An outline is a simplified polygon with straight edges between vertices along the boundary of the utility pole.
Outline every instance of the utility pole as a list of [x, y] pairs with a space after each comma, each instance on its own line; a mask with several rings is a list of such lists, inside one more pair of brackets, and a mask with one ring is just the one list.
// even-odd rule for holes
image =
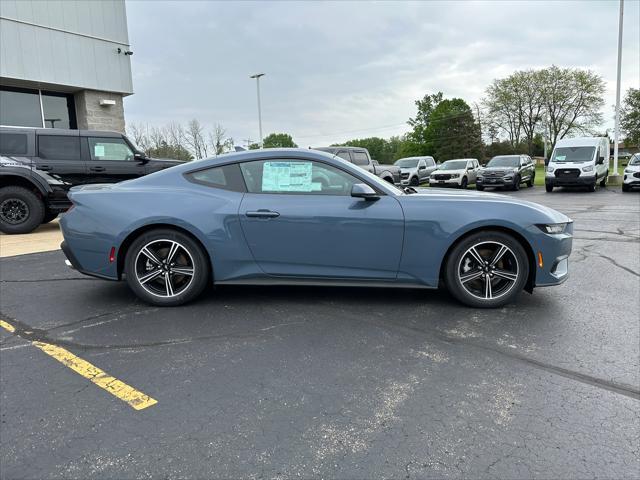
[[260, 87], [260, 77], [264, 76], [264, 73], [256, 73], [258, 74], [251, 75], [250, 78], [256, 78], [257, 92], [258, 116], [259, 128], [260, 148], [263, 148], [263, 134], [262, 129], [261, 110]]
[[250, 138], [248, 138], [243, 140], [245, 143], [247, 147], [248, 150], [250, 146], [253, 142], [254, 141]]
[[620, 177], [618, 173], [618, 151], [620, 123], [620, 102], [622, 54], [623, 17], [624, 4], [624, 0], [620, 0], [619, 17], [618, 45], [617, 68], [616, 102], [615, 111], [614, 150], [613, 174], [610, 174], [609, 177], [614, 185], [620, 183]]

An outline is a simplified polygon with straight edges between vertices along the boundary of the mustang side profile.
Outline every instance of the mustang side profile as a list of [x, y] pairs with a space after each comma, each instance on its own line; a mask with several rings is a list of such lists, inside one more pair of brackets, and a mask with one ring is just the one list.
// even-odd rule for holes
[[161, 306], [176, 306], [196, 298], [208, 284], [297, 284], [437, 288], [444, 285], [460, 302], [475, 307], [499, 307], [514, 299], [523, 289], [532, 292], [534, 287], [561, 284], [567, 277], [573, 230], [572, 221], [563, 214], [540, 205], [497, 194], [437, 189], [400, 189], [338, 157], [320, 151], [296, 149], [271, 149], [234, 153], [181, 165], [143, 177], [116, 184], [76, 186], [68, 194], [74, 206], [61, 218], [67, 264], [85, 274], [112, 280], [126, 279], [131, 289], [144, 301]]

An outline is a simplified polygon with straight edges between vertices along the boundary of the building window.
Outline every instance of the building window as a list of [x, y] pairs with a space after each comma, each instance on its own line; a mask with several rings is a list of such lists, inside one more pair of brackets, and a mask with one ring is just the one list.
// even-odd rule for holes
[[10, 89], [3, 87], [0, 91], [0, 125], [34, 127], [42, 127], [42, 118], [39, 94], [39, 90]]
[[26, 127], [76, 129], [77, 127], [75, 112], [75, 106], [73, 94], [7, 87], [0, 87], [0, 125], [9, 126], [21, 126]]
[[75, 116], [75, 108], [73, 95], [53, 92], [48, 92], [42, 91], [41, 93], [43, 114], [44, 118], [44, 124], [45, 128], [54, 128], [73, 129], [77, 128]]

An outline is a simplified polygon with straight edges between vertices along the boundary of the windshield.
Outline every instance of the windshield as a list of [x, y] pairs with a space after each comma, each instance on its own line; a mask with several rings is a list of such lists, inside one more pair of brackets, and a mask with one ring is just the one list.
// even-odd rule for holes
[[518, 167], [520, 158], [516, 156], [517, 157], [509, 156], [496, 156], [489, 161], [486, 166], [489, 167]]
[[560, 163], [565, 162], [587, 162], [592, 161], [594, 157], [595, 147], [579, 146], [581, 147], [563, 147], [555, 148], [550, 162], [556, 162]]
[[629, 165], [640, 165], [640, 154], [634, 154], [631, 158], [629, 162]]
[[442, 170], [457, 170], [466, 168], [467, 162], [466, 160], [450, 160], [445, 162], [437, 169]]
[[400, 159], [395, 162], [394, 165], [395, 165], [402, 168], [414, 168], [417, 166], [419, 159], [417, 158], [403, 158], [405, 159]]

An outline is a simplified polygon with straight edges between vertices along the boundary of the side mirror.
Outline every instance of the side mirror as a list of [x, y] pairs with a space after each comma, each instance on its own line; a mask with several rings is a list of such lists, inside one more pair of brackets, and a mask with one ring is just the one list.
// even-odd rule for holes
[[419, 167], [419, 170], [426, 170], [426, 166], [423, 165]]
[[545, 158], [544, 161], [545, 166], [548, 166], [550, 160], [549, 158]]
[[148, 163], [149, 159], [145, 154], [138, 152], [137, 152], [134, 154], [134, 158], [135, 160], [144, 164]]
[[362, 183], [352, 185], [351, 196], [357, 198], [363, 198], [367, 200], [375, 200], [379, 199], [379, 195], [373, 188], [366, 184]]
[[604, 156], [600, 156], [598, 160], [597, 164], [602, 165], [600, 164], [604, 164], [605, 157]]

